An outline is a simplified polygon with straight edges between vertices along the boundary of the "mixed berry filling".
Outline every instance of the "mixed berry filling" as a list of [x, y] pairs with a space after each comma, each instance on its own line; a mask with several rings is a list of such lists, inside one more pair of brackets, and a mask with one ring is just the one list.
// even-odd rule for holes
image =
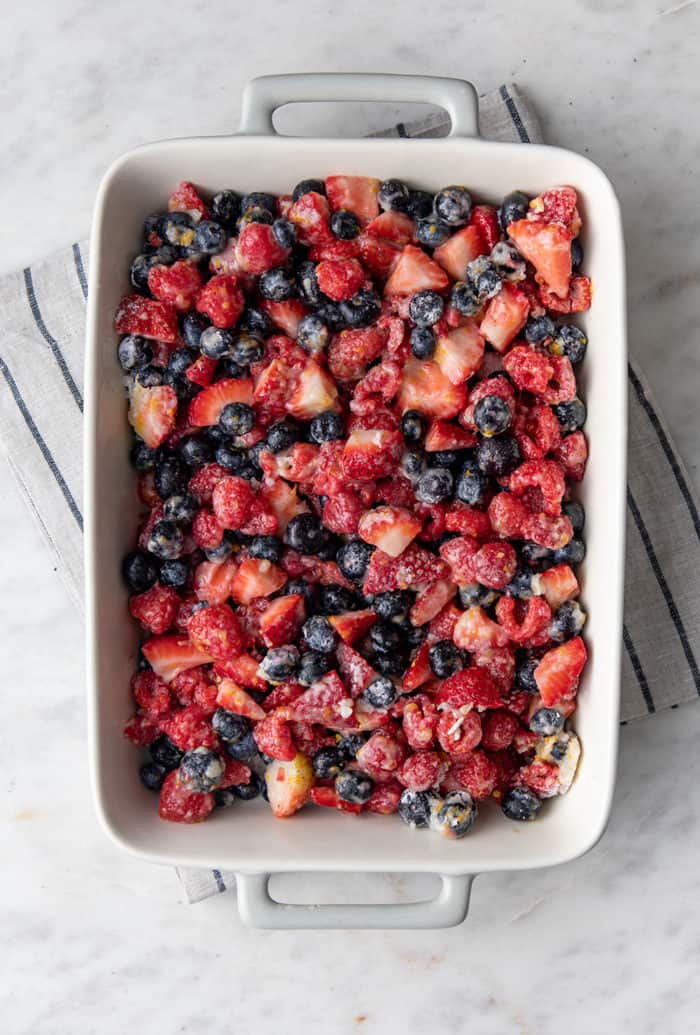
[[134, 435], [131, 458], [144, 511], [135, 546], [122, 565], [132, 614], [144, 638], [131, 687], [137, 708], [124, 735], [150, 752], [139, 773], [144, 786], [159, 793], [162, 819], [188, 823], [262, 794], [276, 817], [288, 817], [308, 803], [352, 813], [398, 813], [406, 823], [459, 839], [471, 829], [483, 802], [493, 798], [511, 821], [534, 820], [544, 799], [567, 792], [575, 775], [581, 745], [569, 725], [586, 656], [576, 566], [584, 559], [584, 510], [573, 492], [586, 466], [585, 405], [577, 393], [576, 372], [586, 353], [587, 337], [569, 318], [591, 305], [591, 283], [583, 273], [576, 191], [557, 186], [532, 199], [515, 190], [499, 206], [476, 204], [464, 186], [448, 186], [433, 195], [395, 180], [332, 176], [302, 182], [287, 196], [223, 190], [211, 197], [182, 182], [163, 211], [145, 219], [143, 249], [130, 265], [131, 287], [114, 318]]

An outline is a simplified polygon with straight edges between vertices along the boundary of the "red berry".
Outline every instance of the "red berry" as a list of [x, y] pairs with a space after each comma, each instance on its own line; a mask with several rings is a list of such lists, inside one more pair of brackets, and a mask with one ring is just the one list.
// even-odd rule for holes
[[152, 295], [161, 301], [172, 303], [178, 312], [187, 312], [193, 308], [198, 294], [202, 286], [202, 277], [195, 263], [187, 261], [178, 261], [170, 266], [156, 264], [150, 268], [148, 275], [148, 285]]
[[440, 780], [445, 771], [446, 767], [439, 753], [434, 751], [423, 751], [411, 755], [403, 764], [398, 774], [398, 779], [406, 788], [416, 791], [424, 791], [437, 784]]
[[151, 743], [159, 736], [161, 731], [159, 721], [147, 714], [139, 712], [130, 719], [124, 727], [123, 736], [132, 743], [138, 746], [145, 746]]
[[242, 631], [238, 618], [226, 603], [202, 608], [194, 612], [188, 623], [188, 634], [195, 647], [207, 653], [216, 660], [223, 660], [242, 653], [244, 647]]
[[179, 781], [179, 775], [177, 769], [167, 775], [160, 791], [159, 808], [159, 814], [160, 818], [167, 821], [191, 824], [201, 822], [206, 819], [214, 807], [214, 795], [210, 793], [199, 794], [188, 791]]
[[202, 508], [196, 514], [192, 523], [191, 534], [194, 541], [201, 549], [208, 550], [214, 549], [222, 543], [225, 530], [212, 511]]
[[171, 716], [161, 721], [161, 728], [181, 751], [192, 750], [197, 747], [203, 746], [213, 748], [219, 747], [219, 741], [200, 707], [194, 703], [183, 708]]
[[270, 269], [284, 264], [289, 256], [290, 250], [280, 246], [274, 236], [271, 226], [255, 222], [247, 224], [242, 230], [238, 238], [236, 256], [241, 268], [245, 271], [252, 274], [260, 274]]
[[361, 288], [365, 280], [365, 273], [359, 262], [355, 258], [345, 259], [332, 259], [328, 258], [321, 261], [316, 268], [316, 273], [318, 284], [322, 292], [335, 301], [341, 301], [349, 299]]
[[135, 674], [131, 681], [131, 689], [134, 697], [140, 708], [154, 718], [168, 712], [171, 705], [170, 692], [166, 683], [155, 673], [151, 671], [143, 671]]
[[114, 327], [117, 334], [133, 334], [174, 344], [178, 336], [177, 311], [173, 303], [148, 299], [138, 294], [131, 294], [122, 298], [115, 315]]
[[449, 778], [457, 787], [468, 791], [476, 801], [485, 800], [491, 796], [497, 785], [498, 779], [498, 768], [490, 758], [480, 750], [476, 750], [452, 767], [449, 774]]
[[155, 634], [160, 634], [164, 633], [173, 626], [180, 602], [180, 597], [173, 588], [156, 585], [146, 592], [131, 597], [129, 601], [129, 609], [132, 616], [137, 620], [145, 631]]
[[425, 695], [419, 694], [404, 705], [402, 720], [403, 730], [409, 745], [415, 751], [431, 748], [434, 743], [438, 720], [440, 716], [433, 701]]
[[473, 558], [473, 567], [477, 581], [490, 588], [497, 589], [502, 589], [510, 582], [515, 573], [517, 565], [517, 556], [513, 547], [508, 543], [497, 541], [491, 541], [483, 544], [475, 554]]
[[482, 747], [488, 750], [497, 751], [509, 747], [512, 742], [519, 725], [517, 717], [508, 711], [496, 710], [489, 713], [484, 723], [482, 741]]
[[480, 742], [482, 734], [481, 720], [477, 711], [469, 711], [449, 709], [441, 713], [437, 727], [437, 737], [442, 749], [455, 758], [460, 758], [470, 754]]
[[288, 723], [282, 715], [275, 713], [271, 713], [254, 727], [253, 735], [259, 750], [270, 757], [284, 761], [292, 761], [296, 756], [297, 752]]
[[498, 601], [496, 607], [497, 620], [513, 643], [524, 643], [547, 626], [551, 618], [551, 611], [548, 604], [542, 597], [534, 596], [526, 601], [520, 601], [515, 598], [503, 595]]
[[212, 501], [215, 517], [224, 528], [234, 530], [240, 529], [247, 521], [255, 497], [249, 482], [242, 478], [233, 476], [228, 476], [217, 482], [212, 494]]
[[238, 284], [238, 278], [231, 274], [222, 274], [212, 277], [202, 289], [197, 300], [196, 309], [210, 318], [213, 324], [218, 327], [227, 328], [231, 327], [236, 323], [244, 308], [245, 298], [241, 289]]

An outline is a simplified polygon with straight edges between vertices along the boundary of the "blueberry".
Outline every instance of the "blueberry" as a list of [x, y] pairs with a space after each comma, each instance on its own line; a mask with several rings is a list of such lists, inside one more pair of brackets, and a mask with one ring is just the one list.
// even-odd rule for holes
[[519, 551], [522, 561], [535, 571], [542, 571], [555, 563], [554, 556], [554, 551], [547, 548], [531, 542], [522, 542], [519, 547]]
[[507, 818], [516, 821], [528, 821], [533, 820], [541, 806], [541, 801], [533, 791], [526, 787], [516, 787], [509, 790], [504, 794], [501, 804], [502, 811]]
[[501, 434], [509, 428], [512, 422], [512, 412], [506, 401], [496, 395], [486, 396], [478, 401], [474, 410], [474, 421], [480, 433], [487, 437]]
[[195, 251], [207, 256], [218, 254], [225, 249], [228, 239], [227, 231], [219, 223], [209, 220], [202, 220], [196, 225], [192, 247]]
[[177, 589], [185, 588], [189, 579], [190, 571], [190, 565], [185, 560], [166, 560], [161, 564], [159, 578], [161, 585]]
[[312, 419], [309, 428], [309, 436], [312, 441], [318, 444], [337, 440], [342, 438], [344, 434], [344, 422], [341, 415], [333, 411], [326, 411]]
[[374, 784], [371, 778], [364, 773], [356, 770], [347, 770], [337, 775], [335, 781], [335, 790], [339, 798], [344, 801], [357, 804], [362, 804], [369, 800], [374, 789]]
[[219, 427], [227, 434], [234, 436], [245, 435], [253, 429], [255, 422], [255, 414], [252, 407], [244, 403], [234, 402], [226, 405], [222, 410], [219, 417]]
[[259, 338], [263, 339], [269, 337], [274, 331], [274, 325], [267, 314], [256, 308], [250, 307], [245, 309], [238, 322], [237, 327], [239, 331], [245, 331]]
[[444, 299], [434, 290], [422, 290], [413, 295], [409, 304], [409, 315], [412, 321], [419, 327], [431, 327], [440, 320], [444, 312]]
[[215, 547], [206, 549], [204, 552], [207, 560], [215, 563], [219, 563], [227, 559], [231, 554], [233, 549], [233, 545], [231, 541], [224, 537], [219, 545]]
[[433, 207], [433, 196], [426, 191], [418, 190], [411, 190], [408, 195], [406, 210], [409, 216], [414, 220], [424, 219], [431, 215]]
[[344, 576], [352, 581], [358, 582], [363, 580], [374, 548], [360, 539], [352, 540], [341, 547], [336, 556], [336, 561]]
[[297, 329], [297, 341], [305, 350], [313, 354], [322, 351], [326, 346], [330, 338], [330, 332], [328, 327], [317, 314], [310, 313], [300, 319]]
[[494, 590], [476, 582], [463, 585], [459, 587], [459, 597], [463, 608], [467, 609], [473, 606], [488, 607], [492, 605], [498, 598], [499, 594]]
[[279, 682], [289, 679], [297, 670], [299, 663], [299, 652], [296, 647], [289, 645], [268, 650], [262, 662], [260, 667], [266, 679], [273, 682]]
[[323, 654], [327, 654], [333, 651], [339, 642], [338, 636], [326, 617], [319, 615], [314, 615], [303, 624], [303, 632], [307, 645], [311, 650]]
[[178, 768], [183, 755], [183, 753], [166, 735], [162, 735], [149, 745], [149, 752], [152, 760], [167, 771], [171, 771]]
[[325, 654], [314, 651], [308, 651], [301, 655], [299, 670], [296, 677], [299, 683], [307, 687], [319, 679], [333, 667], [334, 663], [332, 659]]
[[364, 736], [357, 734], [347, 734], [341, 737], [338, 742], [337, 746], [342, 756], [345, 761], [351, 761], [355, 759], [358, 752], [366, 741]]
[[501, 477], [511, 472], [521, 461], [520, 450], [516, 439], [508, 434], [501, 437], [483, 438], [479, 441], [476, 451], [476, 463], [483, 474]]
[[389, 211], [405, 212], [408, 204], [409, 192], [405, 184], [398, 180], [394, 179], [388, 179], [381, 183], [378, 194], [378, 201], [382, 210]]
[[272, 225], [272, 233], [276, 241], [281, 248], [292, 249], [296, 241], [296, 229], [293, 223], [286, 218], [277, 218]]
[[435, 248], [446, 242], [451, 235], [450, 227], [447, 223], [433, 215], [427, 218], [421, 219], [416, 223], [415, 235], [418, 241], [425, 246], [431, 248]]
[[540, 708], [531, 716], [529, 724], [529, 729], [541, 736], [551, 736], [557, 734], [563, 729], [565, 722], [565, 716], [560, 712], [553, 708]]
[[512, 243], [500, 241], [493, 248], [489, 257], [501, 278], [512, 282], [516, 282], [526, 279], [526, 262]]
[[234, 191], [230, 189], [224, 189], [213, 196], [211, 203], [211, 210], [213, 215], [217, 221], [229, 230], [235, 229], [235, 223], [240, 211], [240, 199], [238, 194]]
[[522, 191], [514, 191], [505, 196], [498, 212], [499, 223], [504, 231], [511, 223], [519, 220], [525, 218], [529, 210], [529, 199]]
[[326, 614], [337, 615], [352, 610], [357, 609], [358, 603], [356, 595], [346, 588], [342, 586], [333, 584], [320, 587], [320, 595], [319, 606], [321, 611]]
[[286, 450], [300, 440], [301, 434], [298, 427], [286, 421], [280, 421], [269, 428], [266, 438], [267, 446], [272, 453], [278, 453]]
[[461, 469], [461, 465], [465, 460], [465, 454], [454, 450], [440, 450], [429, 453], [433, 466], [448, 468], [458, 473]]
[[404, 470], [407, 476], [412, 479], [418, 478], [427, 468], [427, 459], [425, 454], [419, 451], [414, 450], [407, 453], [403, 456], [402, 462]]
[[216, 462], [228, 470], [238, 474], [243, 469], [247, 462], [247, 451], [233, 447], [223, 442], [216, 450], [215, 455]]
[[390, 676], [388, 675], [400, 676], [406, 670], [406, 659], [403, 654], [395, 653], [377, 653], [374, 657], [372, 663], [375, 668], [383, 675]]
[[416, 498], [421, 502], [430, 505], [439, 503], [451, 496], [454, 485], [453, 475], [445, 468], [434, 467], [428, 469], [419, 477], [415, 489]]
[[349, 327], [356, 328], [365, 326], [371, 323], [379, 316], [381, 309], [381, 302], [375, 291], [363, 289], [350, 299], [339, 304], [340, 313]]
[[420, 413], [415, 410], [409, 410], [404, 413], [400, 425], [402, 433], [407, 442], [416, 443], [421, 440], [425, 432], [425, 428], [423, 419]]
[[226, 788], [218, 788], [213, 792], [215, 808], [229, 808], [236, 804], [236, 796], [232, 787], [228, 787]]
[[407, 591], [395, 590], [377, 594], [373, 599], [371, 607], [384, 622], [394, 618], [398, 618], [406, 615], [413, 603], [413, 595]]
[[520, 599], [530, 599], [533, 595], [533, 574], [531, 569], [524, 567], [518, 567], [511, 581], [505, 586], [503, 591], [506, 595]]
[[347, 327], [348, 323], [339, 303], [330, 300], [326, 300], [316, 306], [316, 316], [333, 332], [341, 330]]
[[309, 193], [316, 193], [325, 196], [326, 192], [325, 185], [323, 181], [316, 179], [306, 179], [299, 182], [294, 188], [292, 194], [293, 201], [296, 201], [303, 196]]
[[579, 537], [574, 537], [563, 547], [553, 552], [553, 564], [565, 563], [574, 566], [582, 562], [585, 557], [586, 551], [585, 543]]
[[334, 779], [342, 771], [344, 763], [343, 753], [339, 750], [337, 746], [327, 746], [318, 750], [312, 759], [312, 765], [315, 776], [319, 779]]
[[234, 785], [231, 789], [236, 798], [243, 801], [250, 801], [261, 795], [263, 787], [263, 783], [260, 777], [253, 771], [248, 782]]
[[429, 791], [415, 791], [407, 789], [402, 792], [398, 808], [399, 815], [407, 825], [421, 828], [428, 827], [433, 807], [439, 800], [435, 794]]
[[353, 212], [346, 210], [338, 210], [332, 214], [330, 224], [331, 231], [335, 237], [341, 240], [351, 240], [357, 237], [360, 232], [360, 225], [358, 220]]
[[548, 629], [549, 634], [552, 640], [557, 643], [562, 643], [578, 635], [584, 626], [587, 616], [577, 601], [566, 601], [558, 608], [553, 616]]
[[475, 285], [462, 281], [458, 281], [453, 286], [450, 298], [450, 303], [461, 315], [473, 316], [481, 310], [482, 303]]
[[293, 275], [287, 268], [279, 266], [266, 271], [259, 277], [258, 288], [264, 298], [275, 301], [284, 301], [293, 297], [296, 293], [296, 287]]
[[158, 451], [148, 446], [142, 440], [137, 440], [132, 446], [129, 457], [132, 467], [137, 471], [144, 472], [153, 470], [159, 457]]
[[273, 535], [257, 535], [252, 538], [248, 545], [248, 553], [252, 557], [270, 561], [277, 564], [282, 555], [283, 545], [280, 539]]
[[156, 387], [164, 383], [164, 370], [160, 367], [148, 364], [140, 368], [138, 368], [135, 379], [138, 384], [145, 388]]
[[128, 372], [145, 367], [150, 363], [153, 356], [152, 347], [143, 337], [131, 334], [122, 337], [118, 347], [118, 358], [123, 371]]
[[387, 709], [394, 703], [398, 695], [397, 689], [394, 683], [389, 678], [381, 676], [372, 680], [363, 692], [363, 697], [372, 708], [381, 709]]
[[246, 732], [239, 740], [225, 743], [225, 749], [228, 755], [233, 758], [240, 761], [248, 761], [257, 757], [259, 752], [254, 738], [252, 732]]
[[302, 596], [306, 605], [307, 611], [311, 611], [315, 608], [316, 602], [316, 586], [307, 582], [301, 578], [289, 579], [281, 591], [279, 595], [288, 595], [297, 594]]
[[162, 500], [174, 495], [180, 494], [185, 491], [189, 475], [186, 467], [182, 460], [175, 456], [166, 456], [157, 464], [154, 475], [155, 487]]
[[458, 500], [472, 506], [479, 506], [484, 503], [489, 486], [489, 480], [477, 467], [476, 463], [467, 462], [462, 469], [455, 486], [455, 495]]
[[470, 220], [472, 203], [471, 196], [465, 187], [455, 185], [444, 188], [435, 195], [434, 202], [434, 208], [436, 215], [451, 227], [462, 226]]
[[307, 513], [294, 516], [288, 524], [285, 535], [285, 541], [289, 546], [303, 554], [316, 554], [327, 538], [327, 532], [322, 526], [315, 515]]
[[584, 332], [574, 324], [563, 324], [557, 328], [553, 339], [549, 344], [549, 349], [553, 354], [567, 357], [573, 365], [581, 362], [586, 354], [588, 339]]
[[182, 375], [176, 374], [167, 368], [163, 373], [162, 378], [162, 384], [172, 387], [180, 400], [189, 400], [201, 389], [188, 379]]
[[199, 466], [212, 461], [214, 454], [214, 449], [210, 440], [204, 434], [194, 434], [186, 437], [178, 446], [178, 454], [185, 464], [191, 467]]
[[580, 270], [584, 260], [584, 251], [579, 239], [577, 238], [572, 241], [571, 248], [571, 252], [572, 272], [577, 274]]
[[446, 795], [443, 803], [437, 812], [436, 821], [438, 828], [444, 831], [449, 837], [457, 839], [464, 837], [472, 827], [478, 815], [477, 806], [470, 794], [464, 790], [455, 790]]
[[182, 554], [184, 547], [184, 537], [182, 531], [174, 521], [160, 520], [155, 523], [146, 545], [149, 552], [161, 559], [165, 560], [178, 559]]
[[193, 244], [195, 233], [192, 217], [187, 212], [172, 212], [163, 217], [161, 225], [162, 236], [168, 244], [180, 247], [188, 247]]
[[320, 305], [324, 298], [323, 294], [319, 287], [316, 274], [316, 264], [310, 261], [305, 261], [298, 266], [296, 272], [297, 287], [302, 300], [308, 304], [314, 306]]
[[159, 262], [155, 254], [138, 254], [132, 259], [129, 269], [129, 278], [132, 285], [136, 290], [142, 294], [147, 294], [149, 290], [148, 285], [148, 275], [151, 268]]
[[151, 238], [153, 234], [157, 238], [161, 237], [160, 229], [163, 217], [163, 213], [154, 213], [145, 217], [143, 225], [143, 237], [146, 244], [150, 246], [152, 242]]
[[170, 497], [165, 501], [163, 514], [165, 518], [177, 522], [175, 523], [186, 525], [191, 523], [199, 507], [198, 502], [192, 494], [184, 493]]
[[157, 763], [152, 762], [143, 764], [139, 770], [139, 775], [141, 782], [148, 790], [155, 791], [160, 790], [167, 774], [165, 768]]
[[480, 256], [467, 264], [466, 281], [473, 286], [480, 303], [482, 304], [487, 300], [494, 297], [502, 288], [502, 276], [492, 261], [487, 256]]
[[202, 331], [199, 342], [199, 348], [203, 355], [212, 359], [220, 359], [230, 352], [234, 343], [234, 335], [230, 330], [213, 326], [208, 326]]
[[402, 639], [400, 631], [396, 624], [382, 621], [373, 625], [369, 633], [371, 645], [377, 653], [389, 654], [401, 650], [402, 644]]
[[583, 506], [578, 501], [572, 500], [562, 503], [562, 513], [569, 518], [575, 535], [578, 535], [583, 529], [585, 525], [585, 511]]
[[245, 227], [251, 223], [256, 223], [270, 225], [274, 222], [275, 214], [262, 206], [252, 206], [243, 209], [236, 222], [235, 229], [239, 234]]
[[582, 400], [577, 397], [572, 400], [555, 405], [552, 408], [561, 428], [565, 432], [572, 432], [580, 428], [585, 424], [587, 413], [586, 407]]
[[187, 790], [197, 793], [208, 793], [220, 786], [224, 774], [225, 764], [221, 756], [209, 748], [201, 746], [192, 750], [185, 752], [179, 767], [179, 781]]
[[434, 675], [438, 678], [443, 679], [455, 673], [459, 665], [459, 652], [452, 641], [445, 639], [434, 643], [429, 649], [429, 665]]
[[261, 192], [252, 192], [243, 196], [240, 201], [240, 210], [245, 213], [248, 209], [255, 208], [260, 208], [265, 210], [276, 217], [277, 211], [275, 197], [271, 193]]
[[526, 691], [528, 694], [535, 695], [539, 693], [539, 689], [535, 680], [534, 673], [539, 663], [539, 659], [526, 656], [516, 661], [515, 679], [516, 685], [522, 690]]
[[421, 360], [426, 360], [431, 358], [435, 350], [436, 344], [434, 332], [430, 327], [419, 327], [417, 326], [412, 329], [410, 337], [410, 342], [412, 354], [417, 358]]
[[139, 549], [126, 555], [122, 564], [122, 573], [129, 590], [134, 593], [141, 593], [151, 588], [155, 583], [158, 577], [158, 568], [152, 557]]
[[550, 317], [546, 315], [530, 317], [527, 322], [524, 329], [524, 336], [526, 341], [531, 344], [535, 344], [541, 342], [546, 338], [550, 338], [554, 336], [556, 328], [554, 323]]
[[264, 343], [259, 337], [248, 332], [242, 332], [235, 335], [230, 351], [230, 355], [233, 360], [242, 367], [248, 367], [250, 364], [258, 362], [263, 358], [264, 352]]

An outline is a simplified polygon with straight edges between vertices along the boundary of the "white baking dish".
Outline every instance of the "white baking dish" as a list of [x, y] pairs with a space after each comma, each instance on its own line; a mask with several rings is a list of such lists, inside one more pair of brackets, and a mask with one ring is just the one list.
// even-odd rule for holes
[[[590, 160], [562, 149], [489, 142], [478, 139], [475, 92], [467, 82], [423, 77], [324, 75], [268, 77], [253, 81], [246, 89], [240, 135], [157, 142], [127, 153], [111, 167], [100, 186], [93, 224], [86, 364], [85, 450], [87, 649], [92, 775], [98, 813], [107, 832], [124, 848], [146, 860], [180, 866], [215, 867], [237, 871], [240, 915], [251, 925], [277, 927], [436, 927], [459, 923], [466, 914], [472, 875], [487, 871], [522, 870], [565, 862], [586, 852], [602, 834], [609, 813], [616, 766], [623, 573], [626, 428], [626, 347], [624, 255], [619, 207], [609, 180]], [[397, 177], [430, 190], [455, 182], [467, 184], [478, 198], [496, 202], [516, 186], [534, 195], [550, 185], [571, 184], [579, 191], [584, 218], [585, 269], [594, 282], [594, 303], [581, 320], [591, 340], [583, 372], [583, 391], [588, 405], [589, 465], [580, 495], [586, 509], [588, 555], [583, 567], [583, 594], [590, 616], [585, 630], [590, 654], [574, 723], [584, 746], [579, 776], [567, 797], [549, 802], [534, 824], [507, 823], [496, 807], [485, 807], [473, 832], [458, 843], [406, 827], [394, 817], [350, 817], [330, 810], [307, 808], [290, 820], [276, 821], [263, 803], [220, 813], [201, 826], [178, 826], [158, 820], [155, 798], [139, 785], [135, 749], [121, 737], [123, 725], [132, 710], [129, 688], [137, 647], [137, 631], [127, 612], [119, 561], [132, 544], [138, 509], [133, 473], [128, 462], [129, 428], [112, 324], [115, 307], [127, 287], [127, 262], [138, 249], [143, 217], [162, 207], [174, 184], [184, 178], [206, 187], [285, 192], [300, 179], [336, 173]], [[446, 139], [302, 139], [275, 136], [271, 113], [284, 103], [297, 100], [430, 101], [450, 111], [453, 133]], [[402, 905], [282, 906], [269, 897], [266, 880], [273, 871], [430, 871], [443, 875], [442, 891], [433, 901]]]

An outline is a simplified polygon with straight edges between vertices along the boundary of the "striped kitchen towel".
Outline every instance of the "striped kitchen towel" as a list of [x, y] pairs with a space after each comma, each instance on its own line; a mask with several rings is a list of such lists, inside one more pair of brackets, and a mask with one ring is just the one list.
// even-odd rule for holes
[[[0, 281], [0, 294], [5, 330], [0, 348], [0, 429], [8, 461], [53, 553], [68, 590], [78, 607], [83, 608], [81, 427], [85, 306], [88, 288], [88, 249], [81, 242]], [[622, 710], [623, 723], [696, 698], [700, 692], [700, 598], [695, 589], [695, 576], [700, 567], [700, 517], [690, 481], [639, 368], [629, 364], [629, 436], [626, 589]], [[504, 86], [480, 99], [481, 133], [487, 138], [528, 143], [542, 140], [536, 115], [516, 86]], [[185, 871], [180, 874], [191, 902], [225, 889], [233, 878], [218, 871]], [[412, 137], [445, 135], [450, 126], [444, 113], [417, 123], [400, 123], [383, 135]]]

